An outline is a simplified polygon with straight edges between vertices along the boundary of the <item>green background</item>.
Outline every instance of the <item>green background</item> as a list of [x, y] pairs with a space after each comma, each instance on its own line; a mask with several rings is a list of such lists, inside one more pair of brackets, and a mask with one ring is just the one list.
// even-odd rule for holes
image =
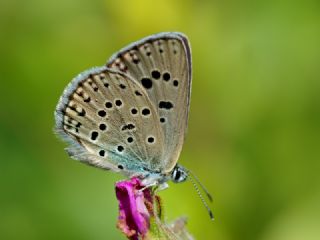
[[151, 1], [143, 0], [101, 1], [81, 0], [30, 1], [0, 0], [0, 7], [0, 108], [0, 239], [125, 239], [115, 227], [118, 208], [114, 192], [114, 182], [120, 180], [122, 176], [86, 166], [70, 159], [63, 149], [65, 145], [55, 137], [52, 131], [54, 124], [53, 113], [60, 94], [69, 81], [80, 72], [93, 66], [100, 66], [116, 51], [127, 44], [148, 35], [163, 31], [182, 31], [189, 37], [193, 51], [193, 87], [188, 135], [179, 161], [197, 174], [214, 196], [212, 207], [217, 220], [211, 222], [199, 198], [189, 182], [182, 184], [171, 184], [170, 188], [160, 193], [163, 199], [168, 221], [185, 214], [189, 218], [188, 229], [198, 239], [240, 240], [320, 240], [320, 13], [319, 1], [225, 1], [167, 0]]

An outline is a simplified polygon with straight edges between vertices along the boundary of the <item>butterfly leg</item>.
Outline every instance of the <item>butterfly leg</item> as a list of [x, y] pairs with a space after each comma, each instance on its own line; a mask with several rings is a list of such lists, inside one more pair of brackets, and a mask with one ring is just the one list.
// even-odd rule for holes
[[162, 182], [164, 183], [159, 184], [155, 190], [157, 192], [164, 190], [168, 188], [169, 188], [169, 186], [167, 182]]
[[164, 182], [160, 184], [158, 182], [154, 182], [150, 184], [145, 186], [141, 189], [139, 189], [139, 192], [141, 192], [148, 188], [155, 187], [152, 191], [155, 192], [157, 192], [167, 189], [169, 186], [167, 182]]
[[157, 181], [153, 181], [155, 182], [149, 183], [149, 184], [144, 186], [143, 188], [139, 189], [139, 192], [141, 192], [148, 188], [155, 186], [158, 186], [158, 182]]

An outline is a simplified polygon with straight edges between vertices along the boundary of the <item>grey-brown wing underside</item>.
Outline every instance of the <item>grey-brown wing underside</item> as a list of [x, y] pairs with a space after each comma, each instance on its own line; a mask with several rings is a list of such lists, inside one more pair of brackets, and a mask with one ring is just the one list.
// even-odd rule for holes
[[150, 36], [132, 44], [124, 48], [118, 53], [111, 57], [107, 64], [108, 67], [119, 70], [129, 76], [144, 87], [150, 99], [154, 105], [159, 116], [157, 120], [161, 125], [164, 135], [164, 150], [165, 154], [162, 160], [165, 172], [170, 172], [176, 164], [182, 148], [187, 128], [191, 89], [191, 50], [187, 39], [182, 33], [162, 33]]
[[92, 69], [81, 74], [77, 77], [68, 85], [59, 101], [55, 114], [56, 124], [56, 132], [64, 138], [71, 144], [67, 150], [72, 157], [88, 164], [98, 167], [124, 173], [129, 176], [136, 174], [143, 173], [145, 169], [151, 169], [158, 170], [160, 165], [159, 161], [163, 158], [164, 150], [162, 147], [164, 143], [163, 133], [160, 124], [156, 124], [159, 118], [158, 113], [151, 102], [144, 88], [124, 74], [115, 70], [111, 70], [105, 67], [101, 67]]

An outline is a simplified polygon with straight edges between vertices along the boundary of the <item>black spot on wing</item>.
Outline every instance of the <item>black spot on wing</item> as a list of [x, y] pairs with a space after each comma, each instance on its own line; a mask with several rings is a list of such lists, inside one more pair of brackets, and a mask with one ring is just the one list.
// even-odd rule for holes
[[101, 157], [105, 156], [105, 150], [101, 150], [100, 149], [99, 154]]
[[157, 70], [153, 70], [151, 73], [152, 78], [157, 79], [159, 79], [161, 76], [160, 72]]
[[99, 109], [98, 114], [100, 117], [105, 117], [106, 116], [106, 112], [104, 110], [100, 110]]
[[122, 101], [119, 99], [118, 99], [115, 101], [115, 105], [119, 107], [122, 105]]
[[152, 82], [150, 78], [142, 78], [141, 81], [141, 83], [143, 86], [144, 87], [147, 89], [151, 89], [152, 87]]
[[112, 108], [112, 102], [109, 102], [109, 101], [105, 103], [105, 107], [109, 109]]
[[135, 94], [137, 96], [142, 96], [142, 94], [138, 91], [136, 89]]
[[171, 77], [169, 73], [167, 72], [163, 74], [163, 80], [168, 81], [169, 81]]
[[173, 108], [173, 104], [169, 101], [160, 101], [159, 104], [159, 108], [162, 109], [171, 110], [169, 109]]
[[102, 122], [99, 126], [99, 128], [101, 131], [105, 131], [107, 129], [107, 125], [103, 123]]
[[151, 111], [150, 113], [150, 109], [146, 108], [145, 108], [141, 111], [142, 115], [146, 116], [150, 115]]
[[93, 140], [93, 141], [97, 139], [99, 134], [98, 132], [94, 131], [91, 133], [91, 140]]
[[121, 129], [122, 131], [131, 130], [135, 129], [135, 125], [131, 123], [127, 124], [123, 126], [122, 127]]
[[[117, 145], [117, 149], [120, 153], [121, 152], [124, 150], [124, 147], [120, 145], [118, 147]], [[118, 167], [121, 166], [120, 164]], [[122, 169], [123, 169], [123, 168], [122, 167]]]

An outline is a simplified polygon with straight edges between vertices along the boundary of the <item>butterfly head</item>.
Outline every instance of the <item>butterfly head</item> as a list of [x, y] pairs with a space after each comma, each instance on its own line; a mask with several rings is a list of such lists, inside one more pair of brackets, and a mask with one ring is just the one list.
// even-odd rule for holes
[[171, 180], [176, 183], [178, 183], [186, 181], [188, 177], [188, 173], [186, 169], [179, 165], [176, 165], [174, 169], [172, 170], [171, 175]]
[[214, 218], [213, 214], [210, 208], [205, 200], [202, 195], [198, 186], [200, 186], [207, 196], [210, 202], [212, 202], [212, 198], [210, 193], [208, 191], [195, 175], [189, 170], [188, 170], [181, 166], [177, 164], [174, 168], [171, 173], [171, 180], [176, 183], [184, 182], [185, 181], [189, 178], [201, 200], [206, 208], [208, 212], [211, 219], [213, 220]]

